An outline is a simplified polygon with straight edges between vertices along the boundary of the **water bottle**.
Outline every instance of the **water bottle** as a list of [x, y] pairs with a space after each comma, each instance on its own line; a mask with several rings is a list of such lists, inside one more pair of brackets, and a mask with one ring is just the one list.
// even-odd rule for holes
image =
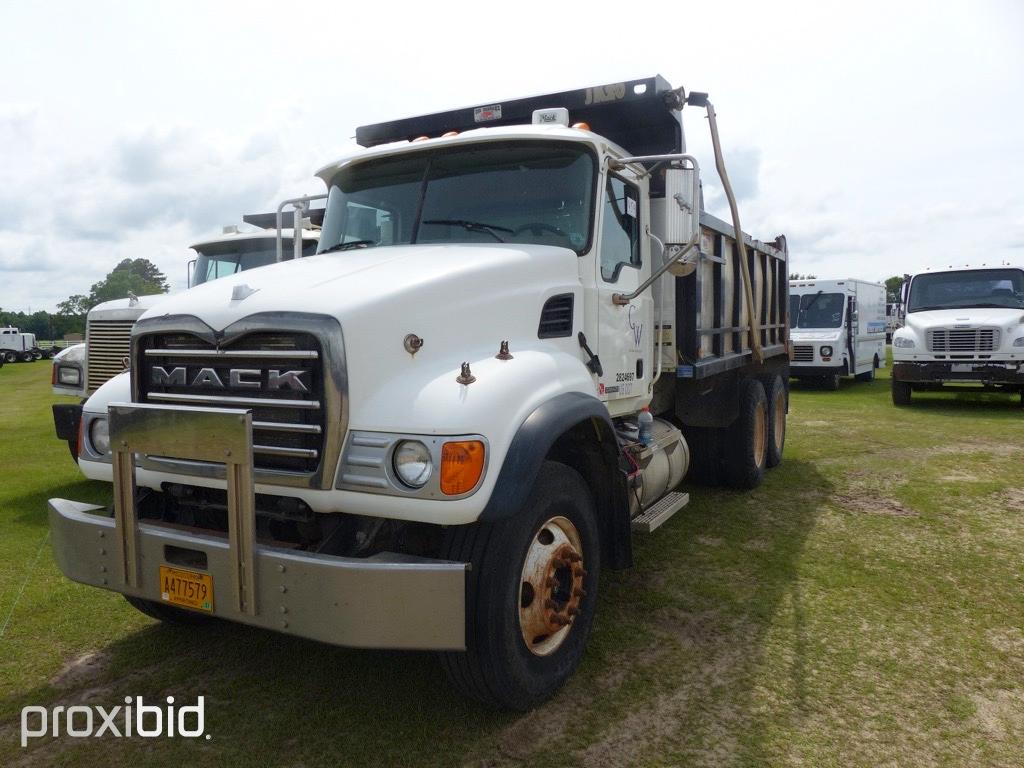
[[654, 418], [648, 406], [644, 406], [638, 415], [639, 437], [640, 442], [646, 445], [650, 445], [655, 441], [652, 432]]

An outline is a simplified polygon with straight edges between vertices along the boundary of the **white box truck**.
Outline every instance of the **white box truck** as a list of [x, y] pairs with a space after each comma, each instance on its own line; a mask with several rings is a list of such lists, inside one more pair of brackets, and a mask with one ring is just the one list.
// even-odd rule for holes
[[[551, 696], [574, 671], [585, 649], [596, 609], [601, 570], [631, 566], [633, 535], [656, 529], [689, 500], [677, 488], [692, 460], [705, 479], [750, 489], [783, 457], [788, 372], [787, 249], [783, 236], [765, 244], [743, 234], [720, 148], [714, 110], [706, 95], [674, 89], [659, 76], [359, 127], [357, 151], [320, 169], [330, 191], [317, 255], [226, 277], [168, 298], [139, 319], [132, 331], [132, 370], [105, 383], [83, 408], [81, 468], [88, 477], [114, 481], [114, 510], [51, 498], [50, 519], [56, 562], [70, 579], [121, 593], [146, 614], [170, 621], [210, 615], [339, 645], [436, 650], [454, 687], [480, 702], [523, 710]], [[733, 224], [702, 213], [698, 162], [684, 151], [681, 115], [685, 104], [707, 116]]]
[[913, 391], [936, 390], [958, 386], [979, 387], [992, 391], [1019, 392], [1024, 406], [1024, 268], [1005, 264], [1000, 266], [960, 267], [931, 270], [911, 276], [904, 283], [902, 293], [905, 323], [893, 333], [893, 354], [892, 399], [895, 405], [910, 405]]
[[790, 372], [791, 377], [821, 381], [830, 390], [838, 389], [841, 376], [852, 376], [861, 381], [872, 381], [878, 368], [884, 366], [887, 321], [885, 285], [855, 279], [833, 280], [790, 280], [790, 318], [793, 349]]

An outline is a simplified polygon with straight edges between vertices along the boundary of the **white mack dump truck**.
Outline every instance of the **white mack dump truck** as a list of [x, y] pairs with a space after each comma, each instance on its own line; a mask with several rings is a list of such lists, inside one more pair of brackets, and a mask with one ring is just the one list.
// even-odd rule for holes
[[[89, 477], [114, 480], [113, 511], [62, 499], [49, 501], [55, 560], [76, 581], [123, 593], [136, 608], [163, 620], [194, 620], [206, 614], [344, 646], [438, 650], [455, 688], [484, 703], [523, 710], [547, 698], [572, 674], [585, 648], [597, 602], [600, 571], [630, 567], [632, 533], [653, 530], [688, 500], [676, 489], [691, 463], [701, 479], [748, 489], [782, 458], [787, 406], [787, 251], [784, 237], [765, 245], [701, 211], [699, 169], [684, 149], [681, 115], [684, 104], [707, 110], [723, 185], [732, 201], [710, 102], [654, 78], [492, 104], [358, 128], [360, 150], [318, 172], [330, 189], [318, 254], [198, 286], [145, 313], [132, 330], [132, 370], [102, 386], [84, 406], [80, 466]], [[637, 426], [646, 407], [656, 416], [649, 430]]]
[[838, 390], [841, 376], [853, 376], [860, 381], [873, 381], [876, 370], [885, 364], [885, 345], [887, 322], [885, 304], [885, 289], [884, 285], [854, 279], [832, 280], [790, 280], [789, 309], [793, 350], [790, 374], [795, 378], [819, 380], [830, 390]]
[[1019, 392], [1024, 406], [1024, 268], [1008, 266], [951, 268], [925, 272], [907, 277], [900, 292], [906, 323], [893, 333], [892, 401], [897, 405], [910, 405], [913, 391], [941, 389], [956, 385], [980, 386], [994, 391]]
[[[53, 358], [52, 391], [57, 395], [85, 398], [115, 376], [129, 368], [131, 333], [136, 321], [148, 310], [166, 299], [168, 294], [161, 294], [133, 296], [101, 303], [90, 310], [86, 319], [86, 341], [65, 350]], [[218, 235], [206, 238], [190, 246], [197, 256], [188, 263], [188, 284], [192, 287], [229, 275], [274, 263], [280, 256], [295, 257], [293, 229], [278, 230], [280, 235], [265, 230], [275, 226], [276, 214], [249, 214], [242, 217], [244, 222], [260, 227], [265, 231], [243, 232], [236, 226], [228, 226]], [[51, 406], [57, 438], [67, 442], [72, 457], [77, 458], [81, 404], [58, 403]], [[301, 255], [308, 256], [315, 252], [319, 236], [319, 230], [302, 228]], [[306, 223], [318, 227], [322, 220], [323, 210], [302, 211], [313, 215]], [[285, 248], [279, 255], [278, 239]]]

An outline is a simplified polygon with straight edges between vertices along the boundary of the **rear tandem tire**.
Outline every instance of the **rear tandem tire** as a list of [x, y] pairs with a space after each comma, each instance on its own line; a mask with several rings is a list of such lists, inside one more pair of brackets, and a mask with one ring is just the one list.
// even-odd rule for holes
[[786, 421], [788, 409], [788, 393], [782, 376], [777, 376], [766, 384], [766, 393], [768, 408], [768, 419], [767, 468], [773, 468], [781, 463], [784, 449], [786, 429]]
[[910, 383], [899, 381], [894, 378], [891, 382], [892, 401], [895, 406], [906, 406], [911, 404], [912, 400], [912, 389]]
[[[494, 522], [451, 526], [444, 546], [447, 559], [471, 563], [467, 574], [466, 651], [440, 653], [442, 666], [452, 686], [465, 696], [489, 706], [524, 711], [551, 697], [573, 674], [586, 648], [596, 607], [600, 560], [599, 536], [594, 501], [582, 477], [573, 469], [558, 462], [544, 461], [526, 504], [514, 517]], [[533, 636], [537, 618], [557, 615], [560, 628]], [[567, 550], [565, 542], [577, 541]]]
[[17, 354], [12, 350], [8, 350], [3, 353], [5, 362], [10, 363], [17, 362], [18, 358]]
[[202, 625], [212, 620], [211, 616], [166, 605], [158, 602], [124, 595], [127, 602], [145, 615], [163, 622], [182, 625]]
[[768, 429], [768, 402], [762, 383], [755, 379], [749, 379], [741, 385], [739, 416], [727, 430], [725, 450], [724, 474], [727, 486], [738, 489], [752, 489], [762, 482], [766, 470], [769, 438]]

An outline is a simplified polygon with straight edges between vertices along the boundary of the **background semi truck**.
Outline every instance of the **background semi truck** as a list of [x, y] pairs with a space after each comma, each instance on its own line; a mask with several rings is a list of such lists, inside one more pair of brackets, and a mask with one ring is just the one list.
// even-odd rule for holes
[[994, 391], [1019, 392], [1024, 403], [1024, 269], [1018, 265], [952, 268], [924, 272], [908, 277], [901, 290], [905, 324], [893, 333], [893, 353], [892, 398], [895, 405], [909, 405], [914, 391], [943, 389], [952, 386], [982, 387]]
[[[127, 370], [130, 362], [130, 339], [135, 322], [149, 309], [167, 298], [167, 293], [128, 297], [102, 303], [92, 308], [86, 317], [86, 342], [66, 349], [53, 359], [52, 388], [54, 394], [86, 398], [111, 378]], [[260, 227], [261, 231], [241, 231], [234, 225], [225, 227], [220, 234], [206, 238], [189, 246], [198, 255], [188, 262], [188, 285], [195, 286], [229, 275], [274, 263], [278, 255], [278, 240], [283, 241], [285, 258], [294, 257], [293, 230], [267, 231], [275, 226], [276, 214], [248, 214], [242, 217], [244, 222]], [[57, 438], [67, 441], [72, 457], [77, 457], [81, 404], [60, 403], [52, 406]], [[301, 252], [305, 257], [314, 253], [319, 236], [318, 228], [323, 216], [322, 210], [303, 212], [311, 213], [302, 229]]]
[[841, 376], [853, 376], [860, 381], [872, 381], [878, 368], [884, 365], [887, 323], [886, 310], [886, 293], [884, 285], [854, 279], [836, 280], [814, 280], [792, 280], [789, 285], [790, 318], [793, 353], [790, 373], [792, 377], [822, 381], [828, 389], [837, 390]]
[[54, 351], [41, 349], [38, 345], [34, 334], [21, 331], [14, 327], [0, 328], [0, 355], [6, 363], [23, 362], [30, 362], [51, 357]]
[[[115, 481], [113, 511], [61, 499], [49, 501], [56, 561], [71, 579], [123, 593], [138, 609], [164, 620], [195, 620], [206, 614], [344, 646], [436, 649], [453, 686], [478, 701], [523, 710], [550, 696], [572, 674], [584, 651], [597, 605], [600, 571], [631, 566], [633, 535], [654, 531], [689, 500], [677, 487], [685, 474], [739, 488], [753, 488], [782, 457], [788, 403], [787, 251], [784, 237], [763, 243], [744, 235], [721, 154], [714, 109], [705, 94], [687, 94], [655, 77], [370, 125], [357, 129], [359, 150], [319, 171], [330, 191], [317, 255], [231, 276], [168, 298], [133, 326], [131, 371], [107, 381], [84, 405], [80, 465], [87, 476]], [[698, 163], [684, 148], [681, 115], [685, 104], [707, 116], [732, 224], [703, 213]]]

